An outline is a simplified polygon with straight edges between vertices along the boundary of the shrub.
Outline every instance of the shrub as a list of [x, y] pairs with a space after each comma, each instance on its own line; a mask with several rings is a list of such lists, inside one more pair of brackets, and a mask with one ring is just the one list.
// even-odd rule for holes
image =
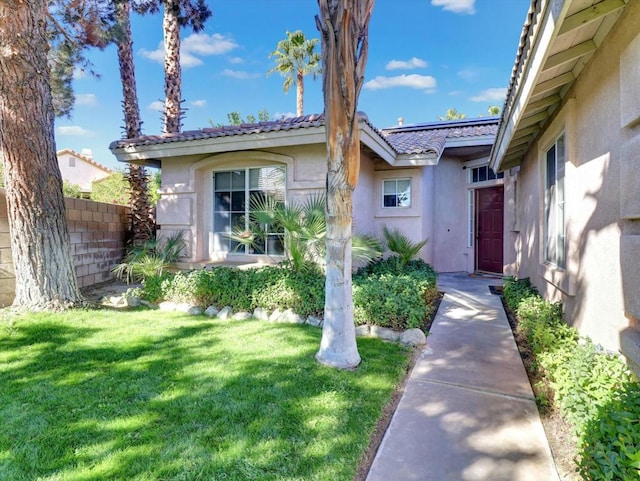
[[437, 276], [433, 268], [420, 259], [409, 261], [403, 265], [395, 255], [384, 260], [380, 259], [359, 270], [353, 280], [354, 314], [356, 324], [374, 324], [398, 330], [421, 327], [425, 319], [429, 315], [432, 304], [438, 294], [436, 284]]
[[[228, 267], [219, 267], [209, 270], [199, 270], [177, 274], [163, 279], [161, 286], [162, 298], [176, 302], [186, 302], [201, 306], [230, 306], [235, 310], [249, 311], [259, 307], [269, 310], [291, 308], [301, 316], [318, 315], [322, 313], [324, 306], [324, 275], [315, 271], [298, 272], [283, 267], [267, 266], [257, 269], [241, 270]], [[156, 286], [158, 281], [154, 278], [151, 285]]]
[[573, 425], [578, 441], [579, 470], [584, 480], [592, 481], [640, 479], [640, 384], [634, 381], [628, 369], [620, 357], [604, 353], [588, 339], [580, 339], [576, 330], [563, 322], [561, 305], [544, 301], [528, 280], [505, 279], [504, 292], [505, 302], [517, 313], [518, 328], [524, 333], [535, 356], [538, 365], [553, 391], [555, 404], [566, 419]]

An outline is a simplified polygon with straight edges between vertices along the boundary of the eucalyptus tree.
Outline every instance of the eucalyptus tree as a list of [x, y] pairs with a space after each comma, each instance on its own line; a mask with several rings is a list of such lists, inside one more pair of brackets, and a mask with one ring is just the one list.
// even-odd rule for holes
[[297, 112], [298, 117], [303, 115], [304, 81], [304, 76], [312, 74], [314, 79], [318, 77], [321, 73], [320, 63], [321, 59], [320, 55], [315, 49], [320, 39], [306, 39], [304, 33], [300, 30], [293, 32], [286, 31], [287, 38], [278, 42], [277, 49], [269, 55], [275, 59], [276, 66], [267, 72], [267, 76], [276, 73], [280, 73], [285, 79], [283, 85], [284, 93], [288, 92], [294, 82], [296, 86]]
[[316, 16], [316, 23], [322, 39], [323, 91], [324, 98], [328, 161], [326, 219], [326, 275], [324, 321], [321, 344], [315, 358], [322, 364], [340, 368], [352, 368], [358, 365], [361, 359], [357, 349], [353, 311], [351, 268], [352, 232], [352, 195], [358, 181], [360, 158], [359, 122], [357, 110], [357, 102], [363, 84], [368, 51], [368, 27], [375, 0], [318, 0], [320, 14]]
[[206, 20], [211, 16], [211, 11], [204, 0], [148, 0], [141, 3], [139, 11], [154, 13], [162, 6], [164, 10], [163, 19], [163, 26], [165, 57], [164, 61], [165, 81], [164, 89], [165, 94], [163, 133], [176, 133], [181, 131], [181, 80], [180, 47], [181, 43], [180, 32], [181, 27], [189, 26], [196, 32], [203, 31]]

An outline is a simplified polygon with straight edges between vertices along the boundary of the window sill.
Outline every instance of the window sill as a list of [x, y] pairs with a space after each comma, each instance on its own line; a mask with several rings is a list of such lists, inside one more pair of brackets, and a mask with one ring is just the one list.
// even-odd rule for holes
[[569, 296], [576, 296], [574, 278], [569, 274], [565, 268], [561, 268], [548, 262], [544, 262], [538, 266], [538, 274], [543, 277], [543, 279], [564, 293]]

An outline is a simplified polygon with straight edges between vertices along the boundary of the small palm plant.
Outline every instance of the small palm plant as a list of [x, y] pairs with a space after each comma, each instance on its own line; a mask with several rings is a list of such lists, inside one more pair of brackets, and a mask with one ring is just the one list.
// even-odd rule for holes
[[[286, 263], [295, 271], [316, 270], [324, 267], [326, 251], [326, 225], [325, 210], [326, 200], [323, 194], [308, 197], [303, 203], [294, 203], [286, 205], [269, 196], [252, 198], [250, 202], [251, 215], [248, 229], [238, 229], [228, 236], [242, 246], [249, 246], [255, 249], [263, 245], [265, 237], [271, 232], [280, 232], [287, 258]], [[381, 242], [372, 236], [353, 235], [352, 256], [356, 262], [367, 262], [380, 256], [382, 252]]]
[[428, 238], [422, 241], [415, 242], [410, 239], [397, 228], [391, 229], [384, 225], [383, 230], [383, 234], [388, 250], [394, 253], [398, 263], [398, 267], [402, 268], [407, 265], [410, 261], [418, 255], [420, 251], [428, 242]]
[[113, 274], [118, 278], [128, 283], [142, 281], [151, 276], [156, 275], [161, 275], [168, 266], [178, 260], [186, 248], [183, 231], [178, 231], [168, 237], [159, 241], [155, 238], [148, 241], [139, 246], [135, 246], [128, 251], [123, 262], [119, 264], [112, 269]]

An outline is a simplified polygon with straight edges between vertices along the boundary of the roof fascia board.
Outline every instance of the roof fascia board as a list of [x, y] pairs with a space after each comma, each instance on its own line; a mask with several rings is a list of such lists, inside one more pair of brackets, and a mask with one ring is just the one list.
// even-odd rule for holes
[[397, 155], [390, 145], [369, 125], [361, 121], [360, 126], [360, 142], [368, 147], [390, 165], [396, 165], [393, 163], [397, 160]]
[[542, 20], [536, 26], [533, 36], [532, 46], [526, 60], [517, 88], [514, 101], [508, 112], [504, 129], [499, 129], [490, 164], [491, 168], [498, 173], [502, 167], [502, 160], [508, 148], [512, 137], [525, 111], [537, 83], [539, 77], [549, 56], [549, 52], [552, 42], [556, 38], [573, 0], [549, 0], [545, 2], [544, 10], [541, 14]]
[[482, 135], [484, 136], [479, 136], [459, 138], [447, 138], [446, 143], [444, 149], [458, 147], [469, 147], [487, 145], [493, 145], [495, 141], [495, 135]]
[[253, 134], [245, 134], [194, 140], [187, 140], [148, 145], [115, 148], [112, 152], [120, 162], [141, 162], [170, 157], [228, 152], [290, 146], [295, 145], [304, 145], [322, 143], [326, 142], [325, 127], [321, 126], [285, 131], [268, 132]]
[[395, 167], [412, 167], [433, 166], [437, 165], [441, 157], [434, 152], [433, 153], [423, 154], [400, 154], [392, 165]]

